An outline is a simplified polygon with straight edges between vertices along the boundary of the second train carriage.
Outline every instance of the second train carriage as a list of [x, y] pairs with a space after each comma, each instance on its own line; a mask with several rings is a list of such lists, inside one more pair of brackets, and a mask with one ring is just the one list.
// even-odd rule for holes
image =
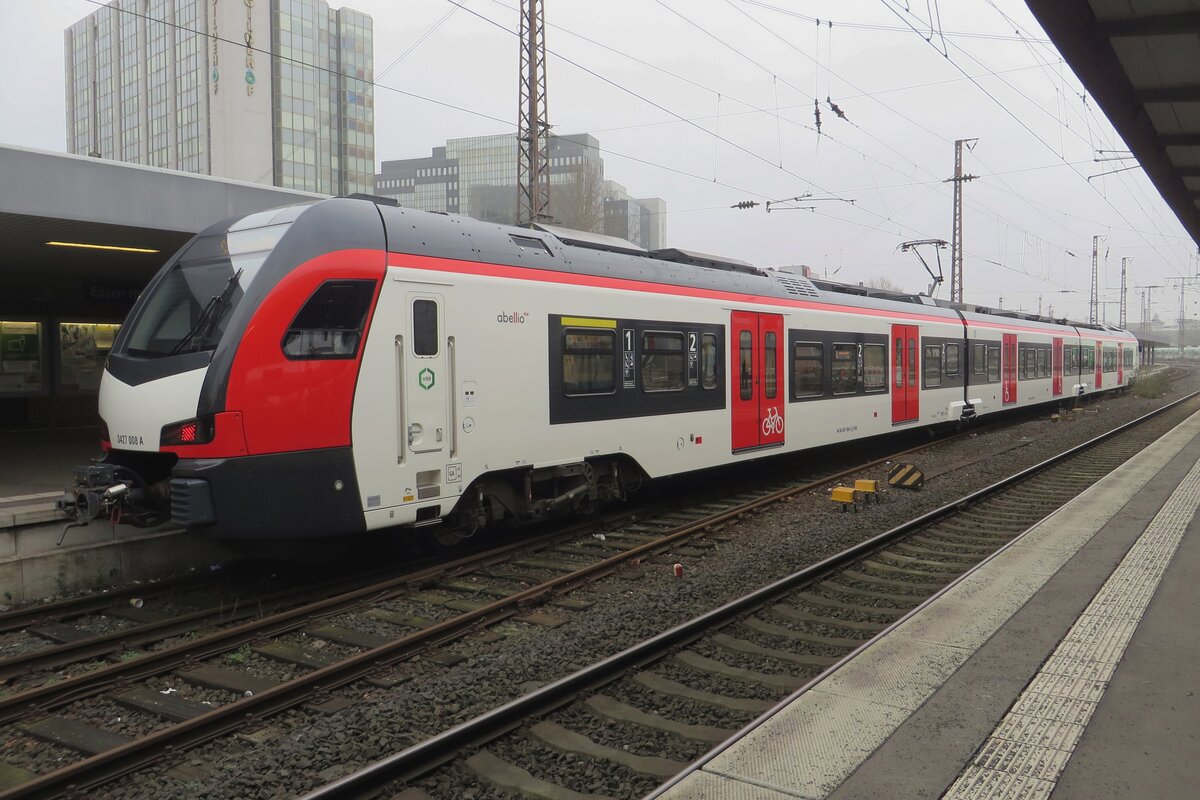
[[882, 434], [901, 427], [932, 425], [1124, 386], [1134, 374], [1136, 339], [1122, 331], [1000, 313], [919, 297], [845, 287], [675, 249], [647, 254], [617, 240], [555, 229], [512, 228], [357, 199], [334, 199], [222, 223], [202, 233], [163, 268], [136, 305], [113, 347], [101, 387], [107, 469], [87, 473], [63, 504], [77, 519], [120, 511], [147, 525], [169, 517], [198, 533], [225, 538], [305, 537], [432, 523], [465, 531], [499, 519], [523, 521], [621, 496], [633, 482]]

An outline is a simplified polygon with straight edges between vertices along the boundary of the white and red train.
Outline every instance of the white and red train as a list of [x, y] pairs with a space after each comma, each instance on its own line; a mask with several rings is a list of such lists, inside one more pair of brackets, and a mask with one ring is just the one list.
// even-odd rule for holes
[[397, 526], [438, 525], [444, 531], [469, 531], [500, 519], [520, 522], [623, 497], [627, 486], [650, 479], [883, 434], [903, 427], [935, 425], [1126, 386], [1136, 372], [1136, 338], [1122, 329], [1074, 324], [826, 283], [678, 250], [642, 252], [618, 240], [561, 230], [507, 227], [450, 215], [414, 211], [367, 199], [340, 198], [260, 213], [215, 225], [197, 236], [163, 267], [137, 302], [111, 350], [99, 394], [105, 460], [76, 470], [76, 484], [61, 504], [76, 523], [115, 515], [136, 524], [177, 523], [197, 533], [227, 539], [297, 538], [347, 534]]

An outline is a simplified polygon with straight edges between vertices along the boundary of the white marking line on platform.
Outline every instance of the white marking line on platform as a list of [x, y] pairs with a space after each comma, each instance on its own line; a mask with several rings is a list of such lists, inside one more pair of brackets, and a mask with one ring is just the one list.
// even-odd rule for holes
[[63, 491], [52, 492], [4, 497], [0, 497], [0, 503], [13, 503], [22, 501], [39, 500], [55, 498], [62, 496]]
[[[1019, 796], [1024, 800], [1048, 799], [1079, 741], [1174, 554], [1200, 503], [1200, 461], [1196, 463], [1074, 624], [1051, 657], [944, 796], [948, 800], [974, 800]], [[1064, 676], [1064, 665], [1104, 667], [1090, 675], [1084, 670], [1072, 669]]]

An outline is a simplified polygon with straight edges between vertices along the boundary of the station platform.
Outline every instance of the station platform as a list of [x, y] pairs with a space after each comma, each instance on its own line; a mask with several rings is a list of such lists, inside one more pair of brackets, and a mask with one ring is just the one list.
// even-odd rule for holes
[[59, 545], [66, 520], [54, 504], [72, 482], [73, 468], [101, 455], [98, 427], [88, 427], [33, 430], [0, 430], [0, 609], [14, 603], [34, 602], [67, 593], [129, 582], [151, 580], [231, 560], [234, 556], [218, 543], [190, 536], [169, 525], [146, 529], [97, 521], [84, 528], [72, 528]]
[[1190, 798], [1200, 796], [1200, 548], [1200, 416], [1196, 414], [841, 663], [834, 671], [788, 698], [652, 795], [665, 800], [743, 800], [925, 798], [981, 799]]
[[10, 498], [59, 492], [71, 483], [72, 468], [102, 455], [99, 442], [99, 429], [95, 425], [68, 428], [0, 430], [0, 502]]

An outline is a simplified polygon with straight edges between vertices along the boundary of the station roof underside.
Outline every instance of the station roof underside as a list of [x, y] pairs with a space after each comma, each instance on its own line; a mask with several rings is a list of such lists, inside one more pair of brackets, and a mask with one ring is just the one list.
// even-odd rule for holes
[[[113, 161], [0, 145], [0, 240], [5, 243], [0, 259], [0, 278], [88, 277], [144, 281], [195, 233], [222, 219], [291, 203], [322, 199], [319, 195]], [[51, 241], [148, 249], [153, 253], [47, 246]]]
[[1026, 0], [1027, 5], [1137, 158], [1141, 166], [1194, 241], [1200, 244], [1200, 10], [1189, 0]]

